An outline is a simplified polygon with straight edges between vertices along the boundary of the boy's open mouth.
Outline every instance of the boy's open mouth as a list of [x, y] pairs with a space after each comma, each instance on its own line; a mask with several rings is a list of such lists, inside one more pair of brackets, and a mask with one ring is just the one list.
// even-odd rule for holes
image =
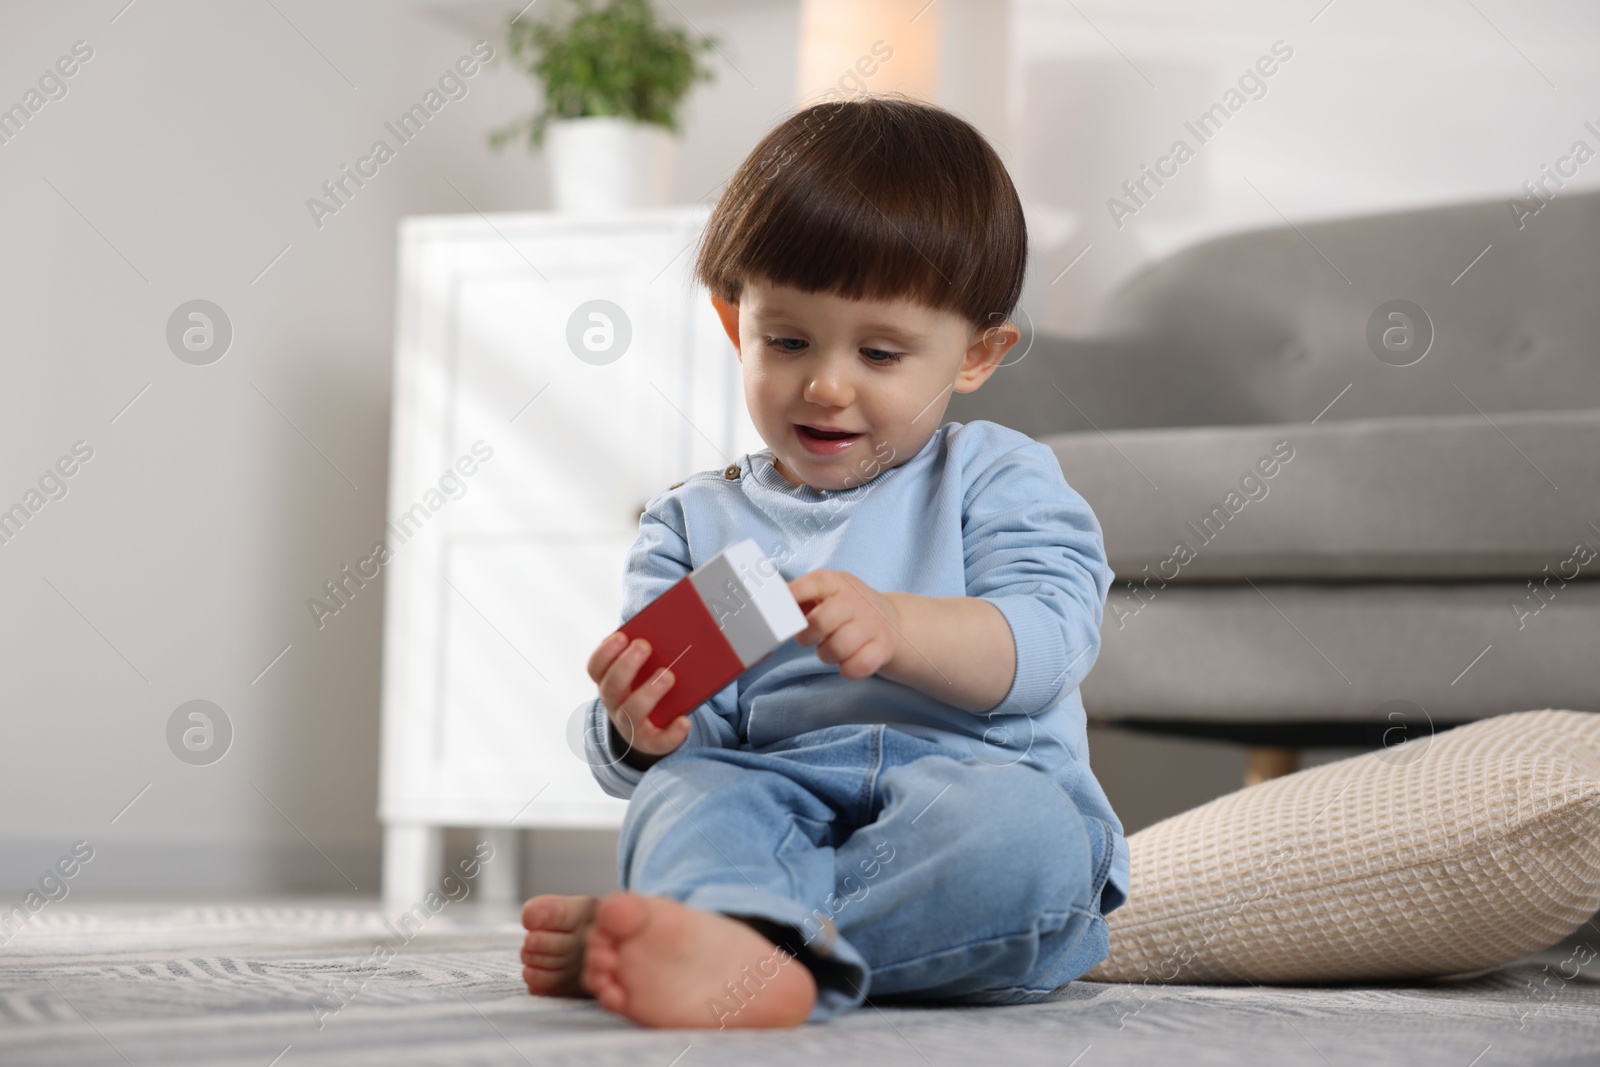
[[850, 437], [859, 436], [857, 432], [824, 430], [807, 425], [799, 424], [799, 429], [808, 435], [824, 440], [836, 440]]
[[819, 454], [831, 454], [841, 451], [862, 434], [856, 432], [818, 429], [804, 424], [795, 424], [797, 436], [808, 451]]

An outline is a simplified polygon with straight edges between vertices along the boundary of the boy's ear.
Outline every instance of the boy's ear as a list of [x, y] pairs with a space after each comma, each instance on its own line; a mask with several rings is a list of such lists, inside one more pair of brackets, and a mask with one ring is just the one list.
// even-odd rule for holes
[[726, 333], [741, 359], [740, 345], [738, 305], [730, 303], [718, 295], [712, 294], [711, 300]]
[[953, 386], [954, 392], [965, 393], [974, 391], [984, 384], [1004, 360], [1008, 352], [1020, 339], [1020, 331], [1009, 321], [998, 326], [986, 327], [977, 332], [976, 339], [967, 350]]

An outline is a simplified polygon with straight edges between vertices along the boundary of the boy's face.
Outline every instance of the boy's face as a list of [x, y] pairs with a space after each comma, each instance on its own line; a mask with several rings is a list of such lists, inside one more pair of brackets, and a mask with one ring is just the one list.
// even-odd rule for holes
[[[905, 300], [861, 301], [749, 281], [736, 305], [711, 297], [741, 362], [747, 405], [756, 429], [774, 454], [778, 471], [792, 484], [830, 490], [851, 488], [915, 456], [938, 429], [951, 392], [973, 392], [991, 375], [1020, 335], [1010, 322], [983, 331], [953, 312], [933, 310]], [[852, 438], [829, 442], [809, 433], [806, 427], [853, 432]]]

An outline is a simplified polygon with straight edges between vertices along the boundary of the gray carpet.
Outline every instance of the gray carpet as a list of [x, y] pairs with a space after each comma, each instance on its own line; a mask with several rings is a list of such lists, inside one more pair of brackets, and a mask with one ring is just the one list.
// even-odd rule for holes
[[[406, 943], [365, 907], [115, 907], [70, 901], [48, 906], [0, 952], [0, 1064], [231, 1065], [297, 1067], [318, 1064], [584, 1065], [916, 1064], [1033, 1063], [1090, 1067], [1218, 1063], [1321, 1067], [1435, 1064], [1445, 1067], [1498, 1067], [1507, 1063], [1600, 1065], [1600, 961], [1591, 962], [1600, 930], [1588, 925], [1566, 943], [1501, 970], [1451, 982], [1316, 988], [1175, 986], [1147, 987], [1073, 982], [1048, 1003], [1007, 1008], [864, 1009], [832, 1021], [777, 1033], [642, 1030], [585, 1002], [527, 997], [519, 982], [519, 928], [503, 913], [483, 918], [464, 905], [448, 905]], [[401, 945], [385, 966], [371, 954], [379, 941]], [[317, 1001], [328, 1011], [318, 1029]], [[331, 992], [348, 979], [342, 998]]]

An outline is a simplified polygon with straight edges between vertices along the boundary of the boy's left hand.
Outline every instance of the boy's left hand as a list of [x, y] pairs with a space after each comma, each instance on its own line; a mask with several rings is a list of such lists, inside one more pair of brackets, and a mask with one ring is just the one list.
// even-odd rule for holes
[[787, 586], [805, 614], [808, 626], [795, 637], [803, 645], [817, 644], [817, 655], [823, 662], [838, 663], [842, 677], [860, 679], [874, 674], [893, 659], [899, 647], [900, 637], [898, 612], [889, 599], [849, 572], [834, 570], [815, 570], [789, 582]]

